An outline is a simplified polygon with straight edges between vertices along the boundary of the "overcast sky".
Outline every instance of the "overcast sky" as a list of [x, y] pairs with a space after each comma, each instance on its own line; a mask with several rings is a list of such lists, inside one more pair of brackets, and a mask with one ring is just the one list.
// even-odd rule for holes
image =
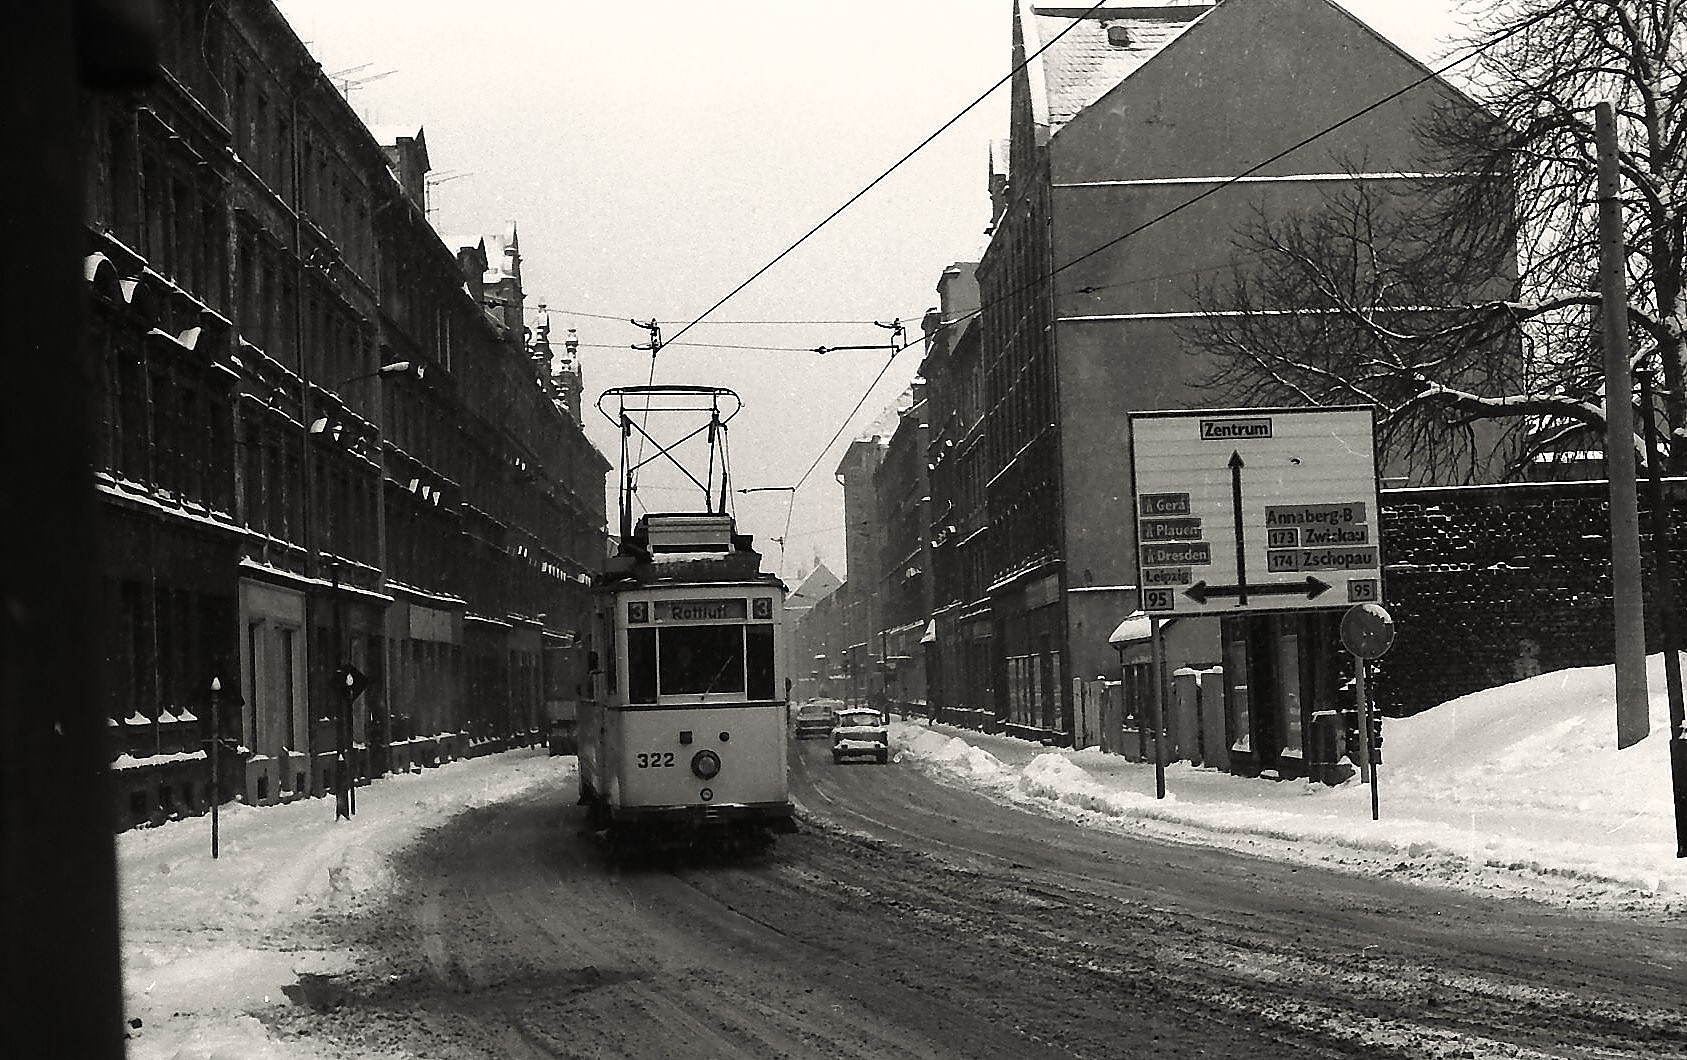
[[[614, 431], [590, 406], [606, 387], [643, 384], [650, 378], [650, 356], [628, 348], [647, 339], [628, 319], [659, 320], [668, 340], [1008, 74], [1011, 0], [647, 1], [638, 5], [576, 0], [505, 0], [493, 6], [418, 0], [280, 0], [291, 23], [369, 123], [423, 126], [435, 177], [430, 213], [447, 237], [519, 228], [528, 304], [549, 303], [555, 337], [574, 326], [582, 344], [589, 435], [613, 462], [619, 453]], [[790, 581], [819, 558], [843, 576], [841, 492], [833, 475], [845, 446], [890, 408], [918, 368], [919, 347], [898, 356], [835, 444], [822, 450], [885, 364], [888, 350], [812, 354], [813, 347], [885, 344], [891, 333], [872, 324], [902, 319], [912, 340], [945, 264], [978, 257], [988, 216], [986, 179], [989, 144], [1007, 133], [1005, 86], [661, 355], [655, 367], [656, 382], [730, 386], [746, 403], [729, 436], [737, 487], [804, 485], [788, 513], [786, 492], [736, 495], [740, 525]], [[1426, 62], [1439, 57], [1457, 27], [1452, 0], [1346, 0], [1344, 6]], [[660, 494], [640, 496], [648, 509], [691, 507], [691, 497]]]

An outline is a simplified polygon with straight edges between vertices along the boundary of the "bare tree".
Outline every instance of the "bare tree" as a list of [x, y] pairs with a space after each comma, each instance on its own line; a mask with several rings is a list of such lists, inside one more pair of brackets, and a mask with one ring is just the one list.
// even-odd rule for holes
[[[1240, 238], [1237, 268], [1229, 278], [1196, 292], [1206, 316], [1188, 331], [1193, 346], [1218, 360], [1212, 382], [1233, 397], [1315, 403], [1373, 401], [1381, 408], [1385, 453], [1438, 475], [1471, 470], [1496, 440], [1508, 471], [1519, 472], [1536, 455], [1603, 428], [1603, 378], [1596, 338], [1598, 245], [1593, 107], [1609, 100], [1618, 114], [1633, 360], [1637, 369], [1661, 367], [1671, 437], [1687, 428], [1682, 262], [1687, 210], [1681, 199], [1687, 151], [1687, 5], [1680, 0], [1486, 0], [1470, 5], [1473, 24], [1486, 26], [1453, 54], [1473, 53], [1460, 71], [1475, 106], [1447, 104], [1419, 129], [1425, 169], [1439, 175], [1392, 196], [1358, 181], [1316, 214], [1258, 219]], [[1675, 467], [1687, 462], [1685, 445], [1671, 448]]]

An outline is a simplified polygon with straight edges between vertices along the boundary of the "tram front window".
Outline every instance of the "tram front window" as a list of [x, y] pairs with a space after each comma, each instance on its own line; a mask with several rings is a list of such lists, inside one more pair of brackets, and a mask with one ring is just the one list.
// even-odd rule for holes
[[628, 696], [631, 703], [656, 703], [662, 696], [700, 696], [730, 694], [760, 700], [774, 698], [774, 647], [772, 626], [700, 626], [630, 629], [628, 633]]
[[742, 626], [678, 626], [660, 630], [658, 661], [660, 694], [665, 695], [698, 695], [714, 693], [743, 693], [745, 686], [744, 653], [744, 632]]

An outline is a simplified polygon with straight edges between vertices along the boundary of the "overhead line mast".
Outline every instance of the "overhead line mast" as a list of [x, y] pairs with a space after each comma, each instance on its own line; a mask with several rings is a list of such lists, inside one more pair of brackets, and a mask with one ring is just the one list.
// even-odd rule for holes
[[[657, 319], [652, 317], [647, 323], [629, 318], [630, 324], [648, 330], [649, 342], [645, 344], [631, 344], [631, 348], [637, 350], [649, 350], [651, 356], [647, 387], [653, 387], [657, 357], [663, 346], [661, 327]], [[636, 474], [637, 468], [642, 466], [650, 411], [650, 397], [646, 394], [641, 429], [637, 462], [629, 467], [626, 483], [628, 506], [636, 498], [637, 490]]]

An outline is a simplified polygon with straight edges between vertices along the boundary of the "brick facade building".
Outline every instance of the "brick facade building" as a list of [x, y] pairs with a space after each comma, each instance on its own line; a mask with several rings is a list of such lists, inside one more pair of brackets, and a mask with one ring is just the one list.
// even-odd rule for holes
[[[97, 407], [96, 468], [106, 545], [102, 559], [104, 685], [117, 755], [121, 821], [133, 824], [205, 807], [212, 678], [221, 684], [217, 722], [231, 749], [223, 789], [255, 802], [320, 791], [335, 780], [342, 747], [356, 772], [377, 772], [528, 739], [541, 725], [543, 648], [583, 627], [586, 582], [605, 554], [604, 459], [586, 439], [565, 397], [579, 380], [554, 378], [544, 337], [525, 329], [515, 231], [450, 248], [426, 221], [422, 200], [428, 149], [420, 129], [381, 141], [365, 128], [276, 9], [262, 0], [223, 4], [160, 3], [163, 79], [140, 94], [89, 96], [84, 107], [88, 153], [86, 261]], [[349, 712], [341, 682], [348, 665], [368, 682]]]

